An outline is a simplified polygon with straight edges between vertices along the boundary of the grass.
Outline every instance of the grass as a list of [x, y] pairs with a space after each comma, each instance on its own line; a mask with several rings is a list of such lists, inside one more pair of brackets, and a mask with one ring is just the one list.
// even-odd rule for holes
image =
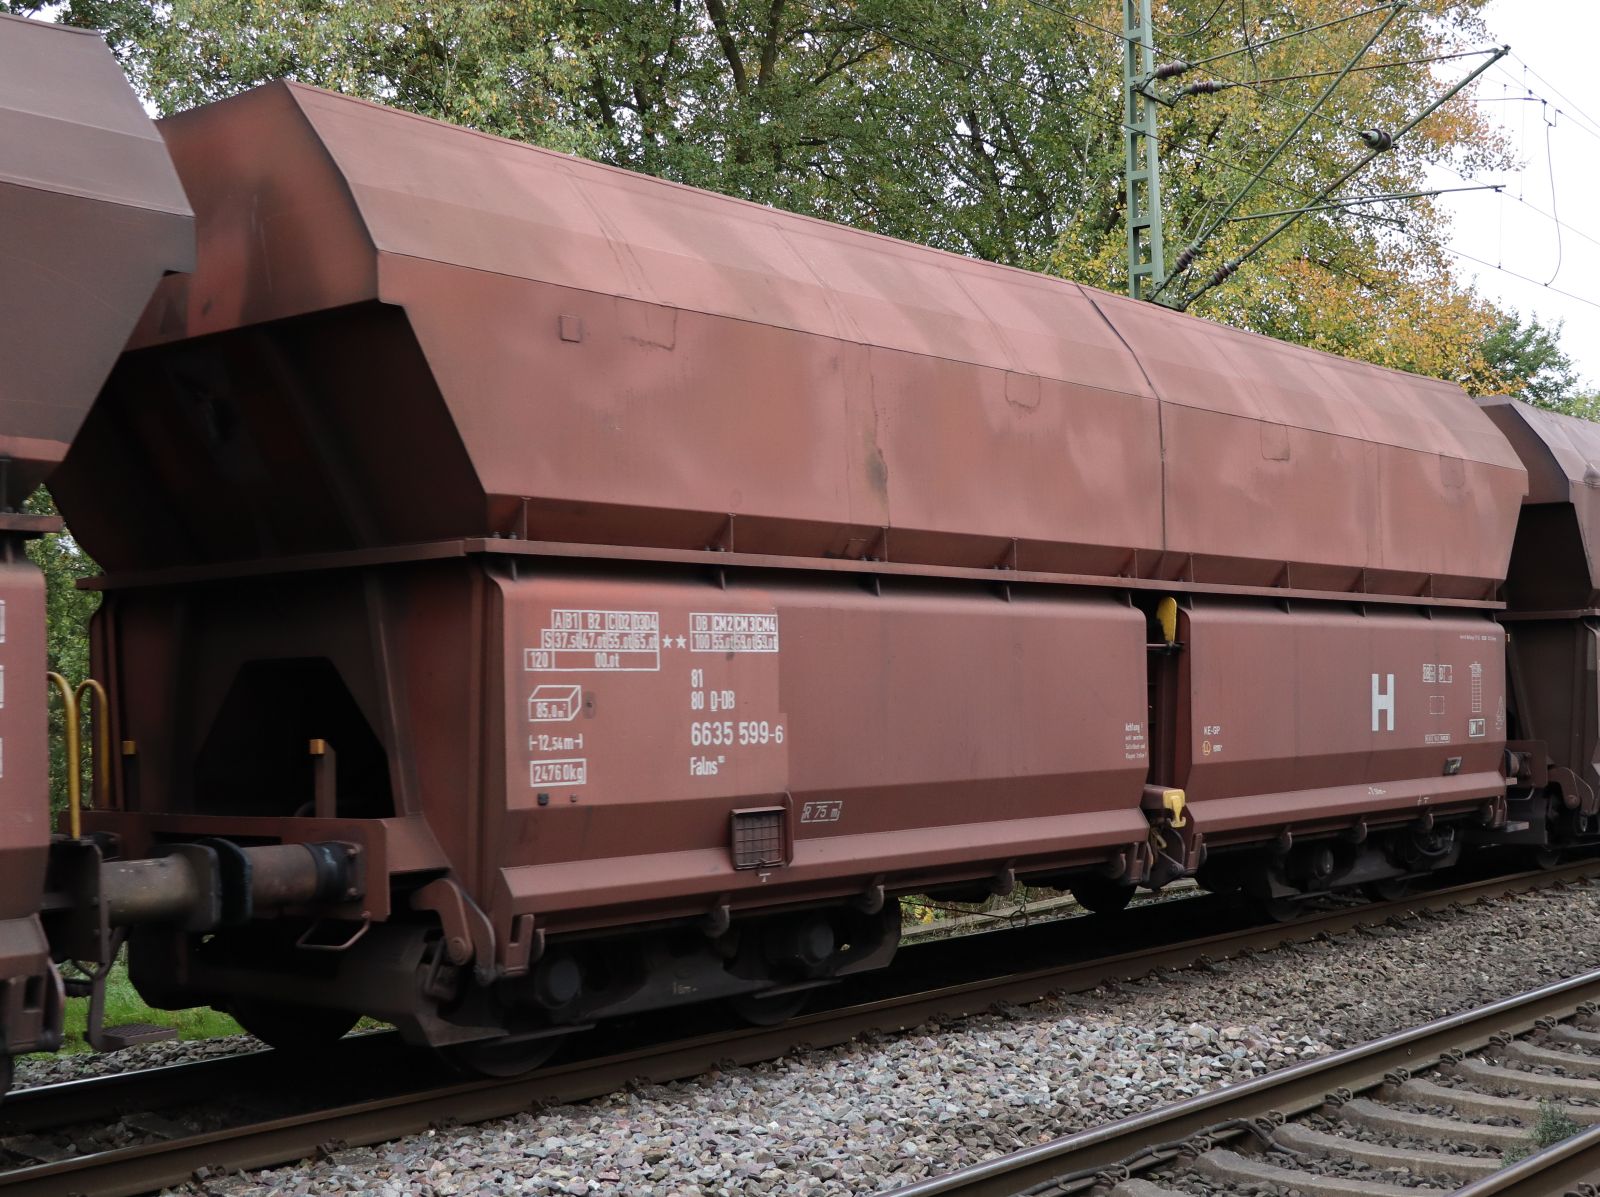
[[1539, 1115], [1530, 1131], [1528, 1145], [1511, 1148], [1505, 1151], [1502, 1157], [1504, 1164], [1509, 1165], [1578, 1134], [1581, 1129], [1564, 1111], [1558, 1103], [1548, 1100], [1539, 1102]]
[[[179, 1039], [196, 1040], [243, 1033], [242, 1028], [229, 1016], [206, 1007], [177, 1011], [160, 1010], [149, 1007], [139, 998], [128, 977], [125, 961], [118, 960], [107, 980], [106, 1003], [104, 1025], [111, 1026], [130, 1023], [146, 1023], [179, 1028]], [[62, 1050], [66, 1052], [85, 1052], [91, 1050], [84, 1038], [89, 1002], [88, 998], [68, 998], [66, 1002], [65, 1031]]]
[[1019, 906], [1063, 892], [1019, 885], [1008, 895], [997, 895], [979, 903], [960, 903], [931, 899], [923, 895], [906, 896], [900, 899], [903, 927], [914, 927], [935, 922], [1002, 910], [1009, 912]]

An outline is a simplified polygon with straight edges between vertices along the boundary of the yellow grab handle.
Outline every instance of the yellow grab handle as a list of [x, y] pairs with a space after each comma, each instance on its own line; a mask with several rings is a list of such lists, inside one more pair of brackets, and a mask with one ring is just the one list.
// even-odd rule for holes
[[81, 730], [79, 724], [79, 709], [76, 695], [72, 686], [61, 674], [52, 671], [47, 673], [47, 677], [61, 697], [64, 716], [64, 727], [68, 800], [69, 832], [73, 839], [81, 839]]
[[94, 750], [93, 764], [94, 792], [94, 808], [105, 809], [109, 807], [110, 785], [112, 761], [110, 740], [111, 728], [109, 695], [102, 683], [91, 676], [78, 685], [74, 695], [78, 702], [78, 715], [83, 713], [82, 698], [86, 691], [92, 693], [95, 700], [89, 709], [93, 720]]

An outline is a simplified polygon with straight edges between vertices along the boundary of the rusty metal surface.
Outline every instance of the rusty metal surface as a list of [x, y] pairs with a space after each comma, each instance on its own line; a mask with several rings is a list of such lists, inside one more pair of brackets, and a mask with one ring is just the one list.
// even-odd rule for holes
[[1600, 600], [1600, 428], [1590, 422], [1539, 409], [1502, 396], [1479, 402], [1528, 469], [1529, 487], [1519, 521], [1505, 593], [1509, 609], [1502, 615], [1513, 633], [1508, 644], [1515, 697], [1513, 712], [1516, 736], [1537, 745], [1568, 807], [1586, 816], [1600, 809], [1600, 693], [1594, 685], [1600, 630], [1595, 618]]
[[[95, 628], [95, 664], [114, 697], [114, 740], [139, 746], [118, 764], [115, 810], [85, 820], [138, 851], [163, 834], [302, 838], [318, 823], [365, 847], [370, 887], [350, 917], [385, 920], [402, 859], [445, 865], [492, 926], [471, 944], [475, 969], [521, 975], [533, 938], [677, 918], [722, 920], [789, 902], [881, 909], [885, 894], [948, 885], [1000, 890], [1028, 876], [1131, 883], [1199, 863], [1198, 839], [1164, 865], [1150, 839], [1167, 784], [1189, 789], [1196, 830], [1231, 845], [1272, 841], [1285, 827], [1364, 842], [1367, 817], [1431, 828], [1433, 807], [1459, 819], [1485, 798], [1504, 822], [1502, 633], [1460, 604], [1494, 602], [1527, 474], [1487, 416], [1454, 388], [1297, 349], [1036, 276], [795, 217], [293, 85], [275, 84], [161, 124], [204, 229], [196, 272], [166, 281], [52, 485], [80, 540], [114, 574]], [[1148, 645], [1157, 584], [1187, 605], [1180, 657]], [[1181, 724], [1149, 721], [1149, 683], [1183, 660]], [[735, 811], [764, 811], [763, 852], [736, 861]], [[1299, 598], [1372, 594], [1413, 604], [1358, 614]], [[1297, 603], [1290, 611], [1216, 596], [1253, 590]], [[1176, 753], [1150, 775], [1156, 735]]]
[[[1503, 578], [1522, 485], [1509, 447], [1455, 385], [1374, 366], [1182, 315], [1120, 296], [1095, 295], [1162, 398], [1167, 532], [1171, 546], [1207, 557], [1193, 565], [1194, 576], [1328, 589], [1367, 589], [1433, 596], [1482, 594], [1460, 577]], [[1281, 579], [1260, 574], [1264, 562], [1287, 562]], [[1358, 583], [1347, 572], [1358, 563], [1368, 576]]]
[[194, 253], [192, 214], [164, 144], [98, 34], [46, 22], [0, 16], [0, 448], [17, 463], [5, 476], [4, 505], [16, 506], [62, 455], [164, 271], [190, 269]]
[[[1523, 470], [1481, 413], [1455, 388], [1230, 331], [1194, 318], [1139, 309], [1065, 281], [980, 263], [478, 134], [296, 85], [276, 84], [162, 123], [207, 230], [196, 274], [163, 288], [107, 405], [62, 473], [63, 502], [88, 547], [114, 569], [345, 549], [494, 531], [524, 538], [780, 554], [1445, 597], [1491, 598], [1505, 565]], [[96, 511], [83, 481], [116, 470], [114, 447], [131, 437], [161, 463], [152, 480], [174, 501], [140, 513]], [[264, 462], [300, 461], [301, 485], [282, 511]], [[375, 396], [383, 395], [384, 451], [370, 443]], [[231, 443], [219, 463], [202, 438], [219, 424]], [[291, 418], [262, 392], [291, 393]]]
[[[497, 914], [536, 913], [553, 927], [606, 908], [698, 913], [715, 892], [736, 907], [806, 894], [852, 893], [876, 873], [903, 889], [1006, 861], [1019, 872], [1137, 855], [1149, 829], [1138, 803], [1148, 764], [1145, 740], [1144, 619], [1139, 612], [1106, 597], [945, 592], [912, 583], [885, 585], [876, 593], [763, 578], [715, 589], [701, 583], [545, 573], [496, 584], [490, 626], [503, 628], [503, 758], [486, 789], [481, 854], [499, 867]], [[733, 871], [727, 866], [729, 807], [786, 806], [793, 844], [771, 869]], [[1068, 676], [1093, 677], [1093, 686], [1061, 685]]]
[[11, 541], [7, 546], [19, 559], [0, 561], [0, 684], [5, 688], [0, 693], [0, 842], [4, 867], [0, 869], [0, 919], [16, 918], [35, 912], [44, 881], [46, 850], [50, 832], [48, 809], [49, 770], [46, 705], [45, 583], [38, 570]]
[[1518, 736], [1541, 744], [1554, 776], [1568, 801], [1587, 815], [1600, 810], [1600, 689], [1595, 682], [1600, 673], [1600, 628], [1593, 616], [1517, 621], [1511, 625], [1510, 662], [1519, 681], [1516, 709]]
[[1196, 818], [1212, 843], [1277, 822], [1346, 825], [1356, 818], [1482, 801], [1505, 792], [1500, 769], [1506, 734], [1505, 634], [1487, 615], [1374, 610], [1363, 613], [1305, 605], [1289, 611], [1236, 600], [1198, 600], [1180, 618], [1182, 692], [1172, 783], [1184, 787]]
[[[533, 1103], [569, 1102], [601, 1096], [641, 1078], [661, 1082], [695, 1076], [728, 1060], [749, 1064], [781, 1055], [800, 1043], [822, 1048], [870, 1031], [899, 1031], [933, 1017], [943, 1019], [989, 1010], [996, 1001], [1027, 1002], [1057, 991], [1080, 992], [1114, 980], [1141, 977], [1156, 969], [1172, 969], [1379, 923], [1399, 912], [1438, 910], [1463, 902], [1554, 885], [1590, 874], [1595, 866], [1588, 862], [1555, 871], [1515, 875], [1311, 918], [1290, 926], [1252, 927], [1159, 948], [907, 991], [798, 1018], [778, 1028], [740, 1029], [621, 1052], [607, 1052], [514, 1080], [484, 1081], [396, 1094], [387, 1098], [288, 1116], [256, 1125], [0, 1172], [0, 1192], [54, 1196], [66, 1189], [99, 1197], [142, 1193], [190, 1179], [197, 1168], [227, 1170], [268, 1166], [310, 1155], [335, 1138], [353, 1146], [387, 1140], [449, 1122], [484, 1120], [525, 1110]], [[145, 1074], [126, 1074], [20, 1092], [8, 1104], [22, 1127], [34, 1129], [97, 1116], [100, 1111], [148, 1107], [137, 1095], [146, 1088], [161, 1094], [175, 1081], [202, 1092], [212, 1083], [230, 1088], [245, 1061], [222, 1059]]]
[[[152, 831], [322, 838], [306, 815], [317, 791], [306, 740], [319, 737], [338, 747], [340, 838], [353, 838], [363, 818], [425, 829], [433, 846], [418, 859], [449, 862], [505, 940], [519, 914], [555, 933], [781, 902], [850, 897], [879, 882], [897, 890], [1078, 867], [1138, 876], [1148, 826], [1140, 803], [1150, 764], [1145, 614], [1113, 596], [1062, 586], [982, 586], [884, 572], [869, 589], [847, 575], [804, 577], [775, 567], [743, 568], [743, 554], [694, 554], [693, 562], [434, 556], [431, 548], [362, 567], [208, 579], [201, 608], [188, 581], [109, 590], [96, 658], [117, 699], [115, 736], [142, 746], [119, 783], [130, 812], [88, 815], [86, 826], [119, 833], [138, 852]], [[1187, 789], [1198, 828], [1221, 843], [1273, 838], [1286, 826], [1315, 831], [1466, 809], [1503, 792], [1503, 632], [1484, 613], [1275, 607], [1219, 596], [1192, 599], [1182, 630], [1186, 698], [1175, 759], [1156, 780]], [[788, 853], [772, 870], [736, 869], [729, 854], [731, 810], [785, 807]], [[239, 691], [264, 662], [324, 659], [326, 673]], [[371, 876], [405, 870], [375, 843]], [[382, 885], [356, 914], [387, 915]], [[1388, 707], [1374, 727], [1374, 675]], [[349, 692], [347, 707], [328, 702], [329, 689]]]
[[49, 949], [37, 917], [44, 888], [49, 838], [49, 749], [47, 740], [45, 584], [39, 569], [23, 555], [20, 535], [0, 537], [0, 717], [0, 1032], [7, 1052], [54, 1046], [52, 1023], [59, 1010], [59, 984], [51, 970]]
[[[551, 561], [515, 580], [476, 557], [213, 583], [202, 617], [183, 587], [113, 591], [97, 628], [99, 671], [116, 697], [114, 737], [140, 745], [117, 779], [128, 810], [86, 813], [85, 827], [119, 833], [134, 854], [157, 832], [356, 840], [365, 825], [371, 877], [449, 862], [503, 931], [522, 912], [555, 929], [702, 913], [719, 893], [734, 906], [857, 893], [876, 874], [909, 888], [926, 880], [989, 876], [1005, 860], [1022, 871], [1065, 865], [1135, 864], [1148, 827], [1138, 805], [1146, 772], [1143, 615], [1107, 596], [935, 589], [913, 579], [886, 581], [879, 592], [763, 575], [717, 588], [699, 570], [649, 578], [598, 575], [582, 563]], [[793, 854], [776, 872], [730, 868], [729, 811], [784, 804]], [[338, 747], [339, 821], [306, 818], [316, 789], [305, 742], [316, 736]], [[298, 658], [328, 661], [328, 672], [301, 676], [253, 664]], [[400, 858], [394, 841], [403, 826], [427, 835], [428, 848]], [[374, 884], [357, 915], [387, 916], [387, 887]], [[1094, 686], [1060, 685], [1066, 676], [1094, 676]], [[730, 617], [760, 631], [722, 632]], [[328, 702], [329, 688], [349, 693], [347, 705]]]
[[[259, 558], [243, 561], [120, 572], [114, 576], [99, 575], [79, 581], [79, 588], [106, 591], [179, 585], [281, 574], [311, 573], [344, 568], [481, 555], [690, 566], [710, 569], [794, 570], [797, 562], [785, 556], [733, 552], [514, 540], [492, 537], [474, 537], [365, 550]], [[815, 574], [852, 575], [866, 582], [881, 577], [943, 579], [992, 585], [998, 577], [993, 569], [839, 559], [816, 559], [803, 563], [806, 570]], [[1116, 583], [1117, 590], [1165, 595], [1179, 588], [1185, 593], [1259, 597], [1261, 588], [1217, 583], [1175, 583], [1153, 579], [1121, 578]], [[1070, 586], [1104, 588], [1107, 580], [1096, 576], [1008, 569], [1003, 578], [1008, 585]], [[1498, 601], [1433, 597], [1426, 604], [1435, 609], [1492, 609], [1500, 619], [1519, 619]], [[1418, 596], [1368, 594], [1361, 603], [1376, 607], [1417, 606]], [[1279, 601], [1326, 598], [1326, 592], [1279, 587], [1270, 592]]]

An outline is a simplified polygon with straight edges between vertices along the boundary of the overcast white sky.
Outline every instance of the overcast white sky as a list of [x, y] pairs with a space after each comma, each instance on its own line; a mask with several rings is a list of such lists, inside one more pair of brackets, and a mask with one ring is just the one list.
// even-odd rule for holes
[[[1441, 199], [1454, 217], [1453, 248], [1489, 263], [1489, 267], [1458, 257], [1457, 266], [1490, 298], [1524, 313], [1535, 313], [1548, 322], [1565, 320], [1563, 344], [1591, 384], [1600, 385], [1600, 56], [1600, 4], [1594, 0], [1493, 0], [1485, 14], [1495, 41], [1512, 46], [1512, 53], [1487, 72], [1479, 86], [1479, 106], [1494, 116], [1508, 133], [1523, 167], [1485, 180], [1508, 183], [1504, 197], [1490, 192], [1468, 192]], [[1437, 171], [1435, 186], [1463, 185], [1462, 179]], [[1527, 205], [1558, 214], [1568, 228], [1559, 231], [1556, 224]], [[1530, 89], [1551, 103], [1518, 100]], [[1537, 281], [1521, 281], [1492, 266], [1499, 266]], [[1552, 287], [1582, 298], [1573, 298], [1541, 285], [1553, 279]]]

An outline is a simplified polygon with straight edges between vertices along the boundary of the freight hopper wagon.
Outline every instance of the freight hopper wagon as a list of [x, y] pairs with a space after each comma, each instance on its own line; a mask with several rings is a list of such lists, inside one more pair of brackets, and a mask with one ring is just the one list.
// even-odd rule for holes
[[1509, 609], [1500, 616], [1508, 630], [1513, 767], [1519, 783], [1511, 792], [1511, 826], [1500, 841], [1526, 844], [1551, 861], [1563, 850], [1600, 837], [1600, 425], [1500, 398], [1483, 401], [1484, 409], [1519, 455], [1528, 472], [1529, 485], [1517, 531], [1505, 593]]
[[[1334, 886], [1390, 883], [1453, 862], [1467, 838], [1506, 824], [1504, 637], [1496, 616], [1526, 471], [1486, 415], [1454, 387], [1294, 348], [1053, 279], [963, 259], [519, 145], [299, 86], [276, 84], [160, 123], [199, 223], [197, 268], [165, 280], [51, 485], [75, 533], [106, 570], [93, 659], [110, 697], [111, 745], [95, 762], [106, 797], [82, 822], [112, 859], [184, 859], [219, 895], [205, 918], [141, 922], [130, 938], [134, 982], [158, 1006], [221, 1005], [270, 1042], [310, 1045], [370, 1013], [481, 1068], [526, 1067], [570, 1030], [631, 1011], [720, 998], [754, 1020], [780, 1018], [834, 977], [887, 964], [898, 940], [896, 893], [1001, 893], [1019, 881], [1069, 887], [1099, 909], [1185, 874], [1281, 903]], [[315, 891], [268, 886], [262, 870], [287, 845], [321, 862]]]
[[[162, 142], [100, 38], [82, 31], [0, 15], [0, 1063], [8, 1072], [12, 1053], [56, 1048], [60, 1044], [63, 988], [41, 918], [50, 843], [44, 583], [23, 549], [27, 539], [61, 527], [57, 518], [25, 513], [22, 504], [64, 454], [163, 272], [193, 267], [192, 213]], [[107, 894], [126, 895], [129, 878], [107, 875]]]

